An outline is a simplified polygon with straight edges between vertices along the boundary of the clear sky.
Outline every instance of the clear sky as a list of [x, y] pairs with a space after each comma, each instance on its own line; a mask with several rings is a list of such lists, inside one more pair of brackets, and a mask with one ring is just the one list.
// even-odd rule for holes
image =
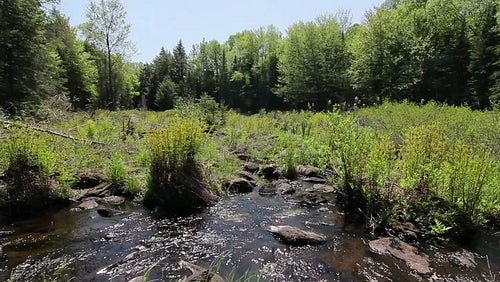
[[[203, 38], [207, 40], [215, 39], [224, 43], [230, 35], [246, 29], [253, 29], [273, 24], [284, 33], [291, 24], [300, 21], [309, 21], [322, 14], [333, 13], [339, 9], [346, 9], [351, 11], [353, 15], [353, 23], [360, 23], [366, 11], [380, 5], [384, 0], [242, 0], [236, 1], [225, 0], [121, 0], [127, 12], [127, 20], [131, 25], [131, 39], [138, 52], [132, 56], [132, 61], [151, 62], [162, 46], [171, 51], [180, 38], [187, 52], [191, 50], [192, 45], [201, 42]], [[75, 26], [86, 21], [85, 12], [90, 0], [61, 0], [59, 8], [63, 13], [70, 17], [70, 25]]]

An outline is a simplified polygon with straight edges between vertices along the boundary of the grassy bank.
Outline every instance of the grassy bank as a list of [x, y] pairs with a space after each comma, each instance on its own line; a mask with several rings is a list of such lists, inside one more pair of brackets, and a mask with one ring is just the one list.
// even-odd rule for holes
[[[18, 151], [23, 149], [28, 164], [44, 177], [57, 182], [61, 193], [68, 193], [77, 174], [88, 172], [103, 172], [124, 189], [139, 198], [157, 193], [158, 180], [162, 171], [169, 170], [163, 177], [169, 179], [170, 175], [195, 162], [205, 174], [210, 185], [223, 192], [224, 183], [236, 176], [243, 162], [233, 153], [243, 147], [249, 158], [263, 164], [280, 164], [288, 175], [293, 175], [297, 165], [313, 166], [339, 187], [339, 198], [347, 210], [362, 211], [373, 231], [386, 228], [397, 229], [404, 223], [411, 222], [427, 235], [453, 236], [462, 234], [470, 227], [498, 224], [500, 212], [500, 111], [478, 112], [462, 107], [443, 106], [431, 103], [423, 106], [387, 103], [380, 106], [348, 112], [315, 113], [311, 112], [263, 112], [249, 116], [226, 110], [209, 99], [202, 99], [195, 103], [185, 103], [177, 109], [164, 112], [142, 112], [138, 111], [78, 113], [43, 122], [36, 125], [75, 136], [76, 141], [46, 133], [11, 125], [3, 127], [1, 136], [0, 174], [8, 176], [20, 165]], [[91, 143], [87, 140], [99, 141], [106, 144]], [[12, 144], [26, 144], [23, 148]]]

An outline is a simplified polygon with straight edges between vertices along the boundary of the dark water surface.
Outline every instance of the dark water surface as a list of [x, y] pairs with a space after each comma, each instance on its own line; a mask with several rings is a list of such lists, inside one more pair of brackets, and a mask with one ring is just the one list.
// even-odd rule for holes
[[[457, 247], [437, 248], [428, 247], [428, 251], [434, 276], [423, 277], [413, 273], [404, 263], [394, 258], [371, 253], [368, 248], [368, 241], [374, 239], [364, 233], [364, 226], [356, 220], [352, 223], [336, 210], [335, 206], [304, 207], [294, 201], [281, 196], [263, 197], [255, 191], [249, 194], [241, 194], [224, 198], [215, 205], [186, 216], [161, 219], [154, 218], [149, 210], [128, 203], [120, 208], [124, 213], [111, 218], [100, 217], [95, 210], [76, 212], [65, 210], [26, 220], [11, 222], [4, 219], [0, 225], [0, 280], [8, 280], [10, 276], [16, 281], [42, 281], [46, 279], [81, 281], [124, 281], [142, 275], [150, 269], [150, 279], [173, 280], [188, 276], [190, 272], [179, 268], [178, 263], [181, 259], [205, 267], [223, 256], [219, 272], [225, 277], [232, 274], [236, 277], [261, 273], [261, 281], [426, 281], [432, 278], [436, 281], [488, 281], [491, 277], [490, 270], [500, 282], [500, 237], [483, 233], [463, 248], [474, 253], [478, 266], [470, 270], [450, 263], [448, 253], [461, 249]], [[326, 235], [328, 239], [327, 243], [317, 246], [289, 247], [277, 240], [266, 230], [268, 225], [286, 225], [308, 229]], [[490, 268], [487, 264], [486, 255], [489, 259]]]

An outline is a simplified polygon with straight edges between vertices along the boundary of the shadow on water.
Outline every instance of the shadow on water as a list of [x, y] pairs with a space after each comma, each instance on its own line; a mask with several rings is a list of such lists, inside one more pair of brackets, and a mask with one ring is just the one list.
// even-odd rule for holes
[[[124, 213], [111, 218], [100, 217], [95, 210], [76, 212], [65, 210], [25, 220], [13, 221], [3, 220], [0, 229], [0, 242], [2, 249], [0, 256], [0, 280], [8, 280], [12, 269], [15, 281], [41, 281], [45, 277], [76, 281], [122, 281], [143, 275], [152, 265], [150, 279], [173, 280], [189, 275], [189, 271], [180, 269], [178, 262], [182, 259], [207, 268], [221, 253], [226, 254], [219, 269], [223, 277], [232, 273], [237, 278], [247, 273], [257, 273], [263, 269], [263, 281], [363, 281], [371, 279], [389, 281], [419, 281], [429, 279], [415, 274], [402, 262], [394, 258], [370, 253], [368, 243], [372, 238], [365, 234], [363, 224], [338, 212], [334, 205], [307, 207], [281, 196], [261, 196], [255, 191], [248, 194], [242, 194], [226, 197], [213, 206], [201, 209], [188, 215], [180, 215], [161, 218], [152, 216], [151, 212], [139, 206], [128, 204], [119, 207]], [[431, 266], [436, 279], [488, 280], [489, 270], [485, 259], [488, 254], [492, 272], [500, 275], [500, 257], [499, 236], [484, 234], [464, 247], [475, 253], [478, 266], [470, 271], [451, 264], [445, 252], [459, 250], [458, 246], [449, 246], [445, 249], [430, 249]], [[266, 229], [269, 225], [290, 225], [327, 235], [327, 243], [317, 246], [289, 247], [272, 236]]]

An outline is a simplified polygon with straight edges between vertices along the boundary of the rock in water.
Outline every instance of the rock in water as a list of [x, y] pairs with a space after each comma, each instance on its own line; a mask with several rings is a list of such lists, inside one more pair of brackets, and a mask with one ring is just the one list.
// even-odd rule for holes
[[120, 205], [123, 204], [125, 202], [125, 198], [121, 196], [107, 196], [109, 197], [105, 197], [101, 200], [106, 204], [116, 205]]
[[265, 179], [271, 180], [275, 180], [279, 179], [281, 175], [281, 170], [280, 172], [279, 166], [275, 165], [270, 165], [261, 169], [260, 173], [261, 172]]
[[291, 184], [287, 183], [281, 183], [277, 184], [277, 190], [281, 192], [282, 195], [289, 195], [295, 193], [296, 190]]
[[259, 189], [258, 193], [263, 196], [271, 196], [276, 195], [276, 186], [272, 184], [268, 183], [261, 185]]
[[80, 204], [76, 207], [82, 210], [87, 210], [95, 208], [99, 205], [98, 204], [95, 200], [89, 200], [85, 201]]
[[115, 216], [118, 212], [114, 210], [106, 208], [99, 208], [97, 211], [98, 214], [104, 217], [111, 217]]
[[381, 239], [370, 241], [369, 244], [370, 249], [372, 252], [384, 255], [391, 255], [401, 260], [405, 261], [408, 266], [419, 274], [425, 275], [430, 273], [431, 271], [429, 264], [428, 256], [424, 254], [419, 254], [416, 248], [396, 238], [381, 238]]
[[296, 227], [288, 226], [269, 226], [268, 231], [270, 232], [279, 238], [285, 243], [289, 245], [295, 246], [310, 245], [314, 245], [323, 243], [326, 241], [326, 237], [322, 235], [309, 231], [302, 230]]
[[190, 270], [193, 274], [181, 281], [196, 281], [217, 282], [225, 282], [225, 280], [219, 275], [215, 273], [214, 273], [207, 269], [193, 264], [182, 260], [179, 262], [179, 266], [186, 269]]
[[244, 193], [248, 193], [252, 191], [254, 187], [254, 185], [249, 181], [243, 178], [235, 178], [237, 179], [232, 179], [229, 184], [228, 189], [233, 192]]

